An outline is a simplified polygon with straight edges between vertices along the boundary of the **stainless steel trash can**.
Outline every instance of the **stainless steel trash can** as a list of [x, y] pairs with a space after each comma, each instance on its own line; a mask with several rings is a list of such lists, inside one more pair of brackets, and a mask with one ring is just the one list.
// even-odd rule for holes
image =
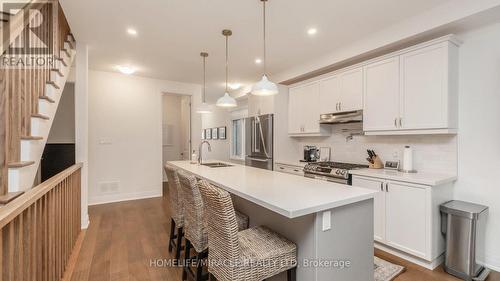
[[488, 209], [487, 206], [480, 205], [462, 201], [453, 200], [441, 205], [440, 208], [442, 220], [441, 228], [443, 233], [446, 237], [446, 243], [445, 264], [444, 268], [446, 272], [462, 279], [470, 281], [479, 276], [483, 272], [483, 267], [477, 263], [476, 256], [478, 252], [484, 253], [485, 220]]

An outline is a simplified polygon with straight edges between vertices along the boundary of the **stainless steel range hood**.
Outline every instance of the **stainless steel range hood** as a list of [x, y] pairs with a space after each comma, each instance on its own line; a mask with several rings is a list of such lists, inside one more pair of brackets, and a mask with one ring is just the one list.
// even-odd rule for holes
[[322, 114], [321, 113], [319, 123], [322, 124], [341, 124], [354, 123], [358, 123], [363, 121], [363, 112], [362, 110], [359, 110], [355, 111], [351, 111], [338, 113]]

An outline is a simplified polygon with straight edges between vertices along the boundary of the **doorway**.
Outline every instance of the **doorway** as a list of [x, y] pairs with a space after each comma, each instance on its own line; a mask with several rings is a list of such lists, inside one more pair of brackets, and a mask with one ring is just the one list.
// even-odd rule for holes
[[[165, 165], [167, 161], [184, 160], [189, 160], [192, 151], [191, 146], [191, 96], [165, 93], [162, 98], [162, 149], [163, 165]], [[163, 171], [163, 182], [167, 181], [165, 171]]]

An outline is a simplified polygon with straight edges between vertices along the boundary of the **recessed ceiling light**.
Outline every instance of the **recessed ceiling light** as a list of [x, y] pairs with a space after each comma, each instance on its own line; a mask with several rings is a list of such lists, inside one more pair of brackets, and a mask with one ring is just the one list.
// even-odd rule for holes
[[317, 29], [315, 28], [309, 28], [307, 31], [308, 34], [311, 35], [315, 35], [317, 33]]
[[129, 75], [134, 73], [136, 71], [133, 67], [129, 66], [126, 66], [118, 65], [117, 68], [121, 73]]
[[261, 64], [262, 62], [263, 61], [259, 58], [258, 57], [255, 61], [256, 64]]
[[132, 28], [128, 28], [127, 31], [128, 34], [131, 35], [136, 36], [138, 34], [137, 30], [136, 30]]
[[241, 86], [241, 84], [239, 83], [232, 83], [228, 85], [230, 89], [235, 90], [239, 89]]

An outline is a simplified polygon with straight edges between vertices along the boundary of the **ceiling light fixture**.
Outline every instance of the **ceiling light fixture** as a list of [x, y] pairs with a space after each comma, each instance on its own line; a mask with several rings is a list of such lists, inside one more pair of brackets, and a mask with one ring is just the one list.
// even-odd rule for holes
[[267, 96], [274, 95], [278, 94], [278, 89], [277, 85], [269, 80], [267, 76], [267, 69], [266, 46], [266, 2], [269, 0], [260, 0], [263, 4], [263, 61], [264, 65], [262, 77], [260, 81], [253, 85], [251, 93], [258, 96]]
[[258, 57], [255, 61], [256, 64], [261, 64], [262, 62], [263, 61], [259, 58]]
[[133, 35], [134, 36], [138, 34], [137, 30], [136, 30], [132, 28], [128, 28], [127, 31], [127, 32], [129, 35]]
[[218, 99], [216, 105], [220, 107], [236, 107], [237, 103], [235, 99], [229, 95], [228, 90], [228, 37], [232, 35], [232, 31], [226, 29], [222, 31], [222, 33], [225, 37], [226, 43], [225, 42], [226, 54], [226, 63], [225, 67], [226, 71], [225, 84], [225, 93], [222, 97]]
[[317, 33], [317, 29], [315, 28], [311, 28], [307, 30], [307, 33], [310, 35], [315, 35]]
[[202, 114], [208, 113], [212, 113], [211, 107], [210, 105], [206, 103], [206, 58], [208, 57], [208, 53], [204, 52], [201, 52], [200, 55], [203, 59], [203, 86], [201, 100], [202, 102], [198, 108], [197, 108], [196, 112]]
[[131, 75], [131, 74], [135, 73], [136, 70], [133, 67], [129, 66], [118, 65], [117, 68], [120, 72], [127, 75]]

